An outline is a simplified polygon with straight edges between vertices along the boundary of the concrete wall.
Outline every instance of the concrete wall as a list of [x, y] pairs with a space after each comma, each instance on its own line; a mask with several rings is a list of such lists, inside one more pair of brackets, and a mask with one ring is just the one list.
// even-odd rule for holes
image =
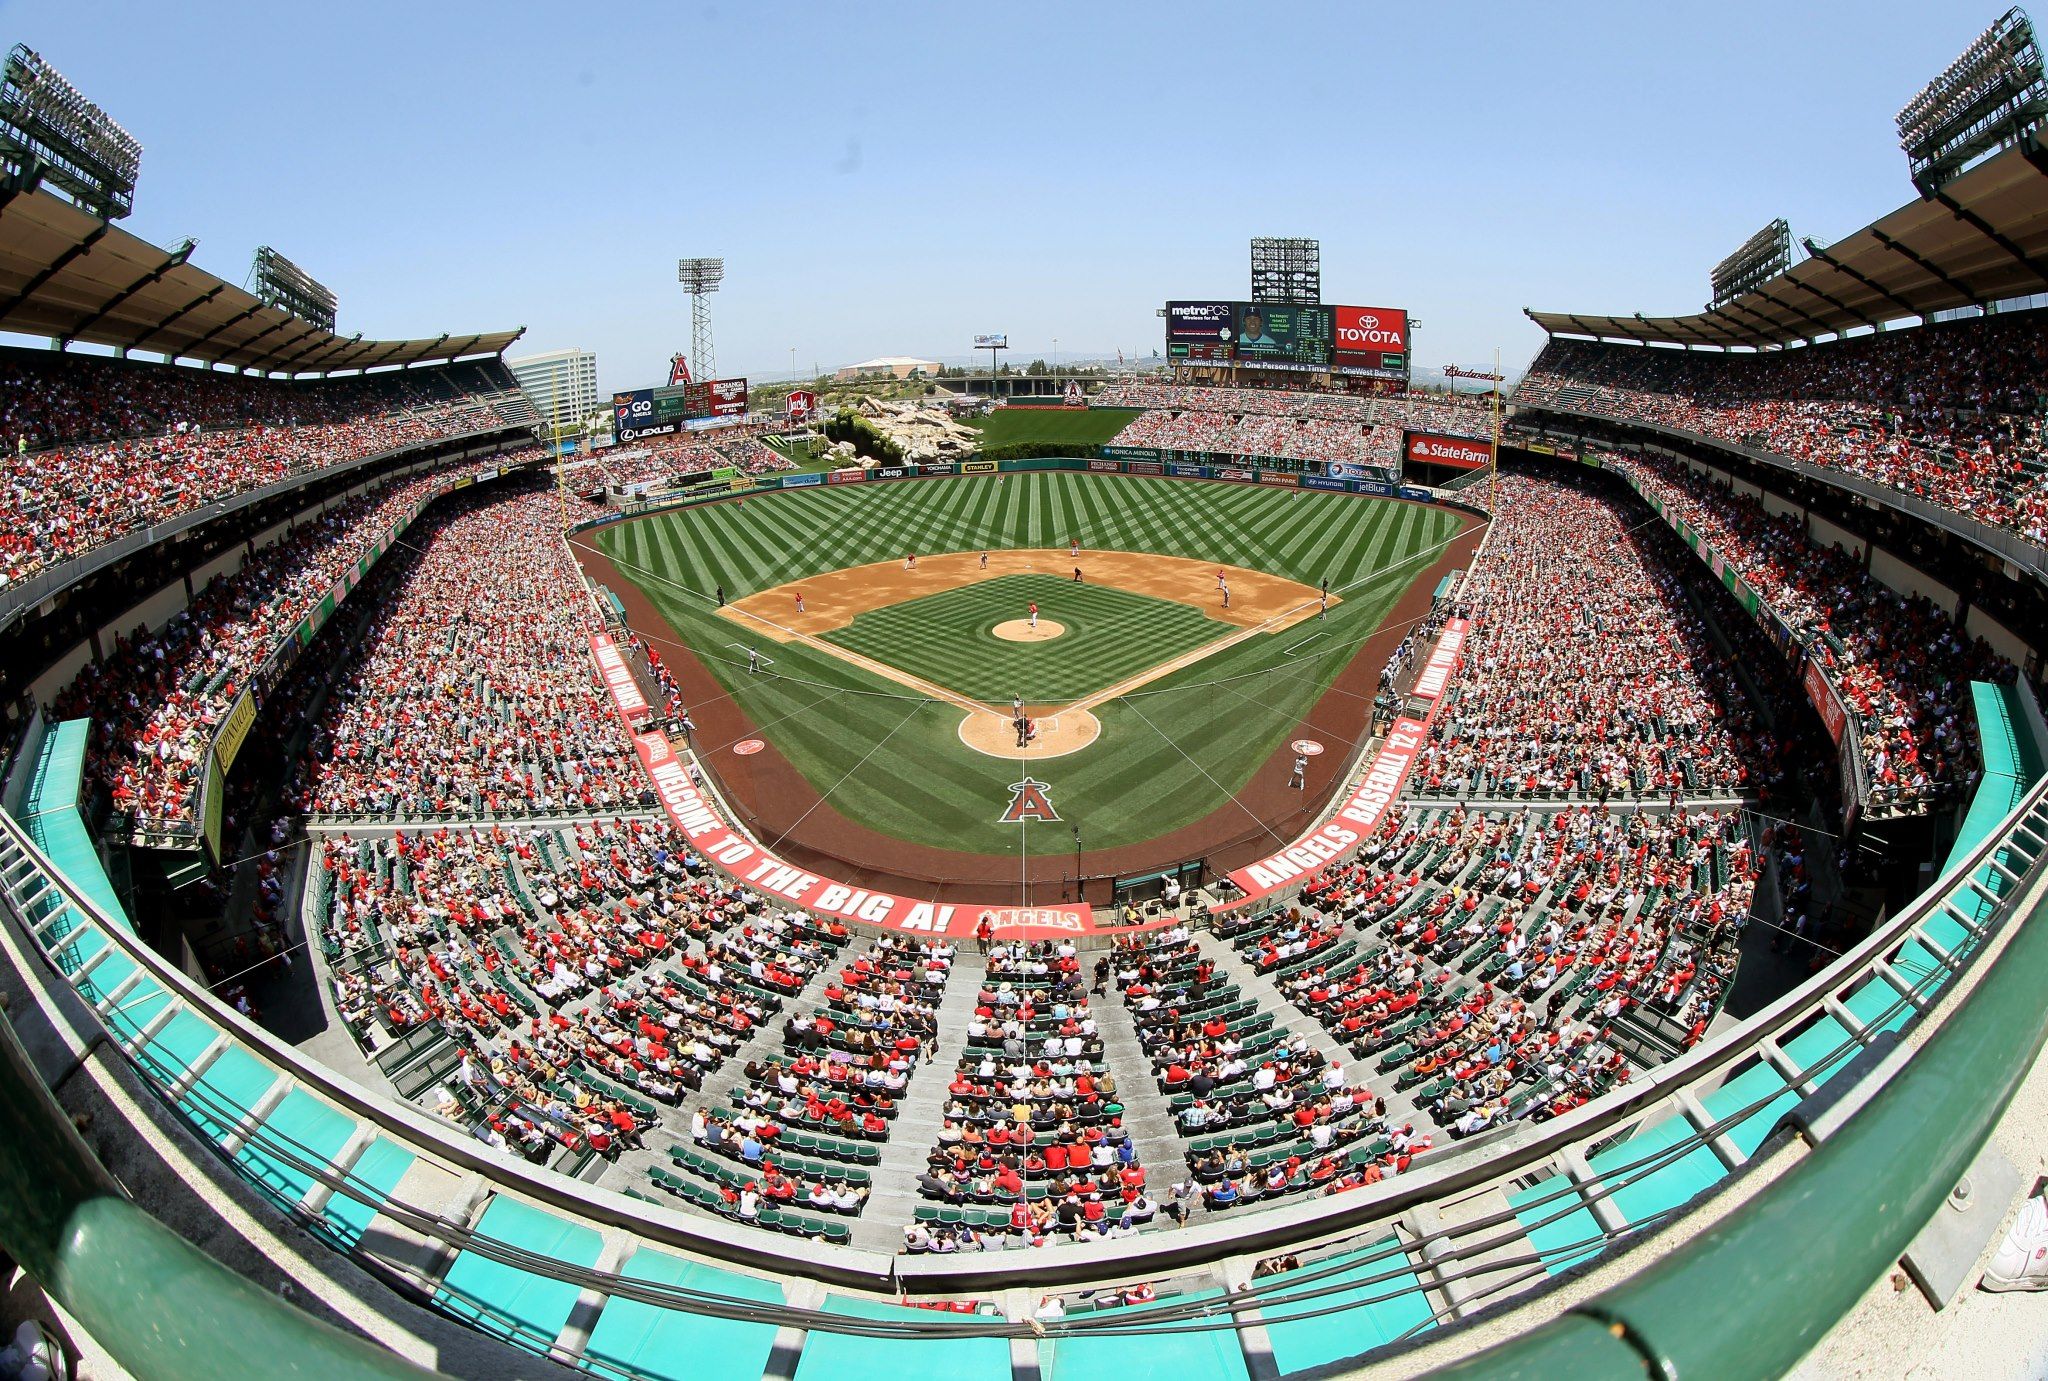
[[1867, 545], [1862, 538], [1818, 515], [1809, 515], [1809, 532], [1814, 541], [1823, 548], [1838, 546], [1860, 557]]
[[1875, 577], [1892, 588], [1908, 595], [1923, 595], [1952, 615], [1960, 604], [1957, 592], [1882, 548], [1872, 548], [1870, 570]]
[[1964, 626], [1967, 631], [1982, 639], [2001, 655], [2020, 667], [2028, 666], [2036, 650], [2017, 634], [1976, 606], [1972, 606], [1964, 619]]

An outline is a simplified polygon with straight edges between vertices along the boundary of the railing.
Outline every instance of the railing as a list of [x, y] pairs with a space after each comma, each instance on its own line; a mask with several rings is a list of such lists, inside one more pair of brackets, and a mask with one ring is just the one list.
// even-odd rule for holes
[[[1969, 1170], [2048, 1039], [2048, 1005], [2040, 1002], [2039, 977], [2048, 966], [2048, 902], [2037, 897], [2032, 910], [1968, 997], [1862, 1108], [1764, 1193], [1715, 1228], [1619, 1285], [1525, 1335], [1450, 1370], [1458, 1378], [1547, 1376], [1560, 1361], [1574, 1377], [1765, 1377], [1783, 1375], [1857, 1306], [1865, 1291], [1899, 1259]], [[1702, 1301], [1739, 1302], [1740, 1322]], [[1785, 1288], [1787, 1264], [1798, 1262], [1798, 1288]]]
[[[1802, 1094], [1832, 1077], [1886, 1029], [1924, 1014], [1994, 932], [1999, 911], [2040, 873], [2048, 847], [2048, 787], [2037, 783], [1996, 832], [1904, 913], [1813, 979], [1728, 1034], [1579, 1110], [1542, 1125], [1522, 1124], [1457, 1145], [1368, 1191], [1212, 1219], [1182, 1232], [1145, 1234], [1126, 1242], [963, 1257], [894, 1258], [843, 1248], [790, 1248], [774, 1238], [664, 1210], [498, 1157], [418, 1110], [366, 1092], [240, 1018], [103, 914], [50, 866], [11, 818], [0, 820], [0, 884], [11, 914], [53, 957], [46, 985], [89, 1002], [133, 1076], [190, 1117], [231, 1129], [238, 1166], [254, 1156], [293, 1167], [316, 1187], [288, 1211], [313, 1226], [332, 1201], [358, 1202], [444, 1247], [571, 1282], [600, 1294], [678, 1310], [750, 1317], [818, 1332], [851, 1331], [873, 1336], [999, 1336], [1029, 1344], [1041, 1331], [1023, 1319], [923, 1320], [913, 1327], [658, 1285], [540, 1257], [475, 1231], [474, 1221], [382, 1193], [336, 1161], [265, 1125], [272, 1092], [242, 1103], [225, 1095], [206, 1075], [165, 1062], [151, 1042], [175, 1011], [195, 1014], [219, 1033], [214, 1049], [237, 1046], [267, 1067], [279, 1088], [312, 1093], [358, 1127], [353, 1145], [383, 1135], [428, 1161], [483, 1176], [497, 1191], [714, 1262], [885, 1295], [970, 1296], [1001, 1289], [1027, 1292], [1211, 1273], [1281, 1250], [1304, 1251], [1386, 1240], [1391, 1222], [1424, 1205], [1474, 1198], [1535, 1177], [1550, 1187], [1534, 1200], [1367, 1253], [1387, 1287], [1372, 1297], [1421, 1296], [1431, 1319], [1453, 1319], [1496, 1298], [1530, 1288], [1560, 1247], [1501, 1255], [1501, 1244], [1590, 1213], [1593, 1233], [1563, 1249], [1588, 1256], [1662, 1221], [1675, 1209], [1627, 1222], [1611, 1208], [1615, 1197], [1705, 1147], [1729, 1173], [1746, 1163], [1727, 1135], [1781, 1095], [1774, 1093], [1714, 1119], [1691, 1094], [1754, 1062], [1770, 1063]], [[1153, 1331], [1273, 1326], [1324, 1307], [1323, 1295], [1360, 1288], [1355, 1276], [1333, 1285], [1314, 1263], [1232, 1295], [1227, 1318], [1203, 1304], [1144, 1316]], [[1581, 1153], [1669, 1114], [1692, 1129], [1683, 1139], [1595, 1175]], [[436, 1286], [378, 1233], [343, 1246], [364, 1266], [419, 1297]], [[1802, 1061], [1789, 1056], [1784, 1043], [1826, 1017], [1840, 1021], [1848, 1037]], [[1111, 1313], [1042, 1328], [1053, 1338], [1131, 1331], [1129, 1316]], [[171, 999], [144, 1024], [125, 1014], [146, 979]], [[93, 977], [116, 954], [139, 971], [102, 992]], [[1875, 985], [1887, 997], [1881, 1009], [1851, 1019], [1844, 1004]], [[1939, 918], [1964, 926], [1966, 943], [1940, 945], [1926, 927]], [[0, 1198], [0, 1233], [14, 1234]], [[586, 1370], [616, 1371], [587, 1358]]]
[[127, 1372], [142, 1378], [275, 1375], [280, 1358], [290, 1358], [297, 1374], [381, 1378], [392, 1381], [429, 1375], [373, 1344], [346, 1336], [211, 1259], [127, 1198], [38, 1077], [6, 1017], [0, 1015], [0, 1103], [9, 1131], [0, 1141], [0, 1244]]

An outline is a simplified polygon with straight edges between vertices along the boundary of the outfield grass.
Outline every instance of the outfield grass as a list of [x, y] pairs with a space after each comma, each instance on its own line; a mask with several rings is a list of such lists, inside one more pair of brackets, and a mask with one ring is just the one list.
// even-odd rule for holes
[[[902, 669], [983, 703], [1004, 705], [1016, 696], [1029, 704], [1059, 703], [1081, 698], [1167, 660], [1238, 631], [1238, 626], [1213, 618], [1190, 605], [1044, 574], [1021, 574], [996, 578], [858, 615], [850, 625], [823, 635], [825, 640]], [[1003, 642], [990, 632], [997, 624], [1022, 617], [1034, 600], [1045, 618], [1056, 619], [1066, 630], [1055, 642]]]
[[1030, 443], [1055, 443], [1093, 446], [1106, 443], [1139, 415], [1139, 409], [1119, 408], [1083, 409], [1002, 407], [972, 425], [980, 426], [983, 448]]
[[813, 488], [655, 515], [598, 531], [597, 543], [648, 595], [767, 736], [844, 814], [896, 837], [978, 852], [1015, 852], [1018, 828], [996, 823], [1018, 767], [968, 750], [958, 741], [959, 708], [909, 696], [900, 684], [853, 667], [831, 652], [798, 644], [775, 645], [773, 674], [750, 677], [712, 593], [720, 585], [731, 599], [829, 570], [920, 553], [1058, 545], [1073, 536], [1089, 547], [1160, 553], [1269, 571], [1313, 587], [1326, 576], [1342, 598], [1324, 623], [1246, 640], [1096, 710], [1103, 736], [1083, 751], [1033, 764], [1032, 775], [1051, 784], [1061, 814], [1082, 824], [1091, 849], [1140, 842], [1200, 819], [1241, 786], [1332, 680], [1458, 526], [1454, 514], [1420, 505], [1304, 491], [1068, 472], [1045, 472]]

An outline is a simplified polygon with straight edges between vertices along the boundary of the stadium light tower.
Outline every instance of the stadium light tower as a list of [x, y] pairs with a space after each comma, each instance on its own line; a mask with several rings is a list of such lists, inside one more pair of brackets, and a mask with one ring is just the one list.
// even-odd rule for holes
[[692, 302], [691, 365], [696, 379], [703, 381], [716, 377], [710, 317], [706, 296], [717, 291], [722, 283], [725, 265], [722, 257], [678, 259], [678, 278]]
[[31, 49], [18, 43], [9, 51], [0, 74], [0, 168], [22, 191], [47, 186], [104, 221], [118, 220], [131, 214], [142, 149], [138, 141]]

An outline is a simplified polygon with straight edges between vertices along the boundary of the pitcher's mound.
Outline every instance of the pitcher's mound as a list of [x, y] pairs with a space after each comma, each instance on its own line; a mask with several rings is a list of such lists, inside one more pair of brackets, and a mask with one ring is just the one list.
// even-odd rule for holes
[[1034, 629], [1028, 619], [1014, 619], [997, 624], [992, 630], [994, 636], [1003, 640], [1015, 642], [1038, 642], [1053, 639], [1063, 635], [1066, 630], [1062, 623], [1040, 617]]
[[1100, 722], [1089, 711], [1068, 709], [1036, 719], [1036, 732], [1026, 747], [1018, 748], [1013, 721], [1004, 714], [981, 711], [970, 713], [961, 722], [958, 732], [963, 743], [980, 753], [1004, 759], [1036, 759], [1059, 757], [1092, 745], [1101, 732]]

